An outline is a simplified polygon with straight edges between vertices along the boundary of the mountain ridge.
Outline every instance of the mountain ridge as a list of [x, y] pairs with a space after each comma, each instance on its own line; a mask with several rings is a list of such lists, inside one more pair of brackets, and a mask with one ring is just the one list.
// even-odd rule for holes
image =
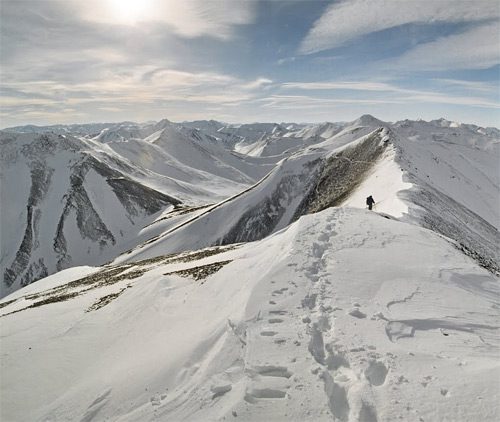
[[[218, 202], [245, 190], [267, 174], [271, 176], [259, 189], [237, 196], [240, 205], [231, 211], [233, 201], [204, 214], [202, 220], [194, 218], [193, 225], [205, 221], [225, 219], [227, 224], [213, 223], [214, 237], [206, 236], [192, 244], [174, 240], [165, 252], [179, 252], [188, 248], [195, 248], [241, 241], [255, 240], [282, 228], [307, 212], [306, 197], [313, 194], [318, 198], [339, 189], [344, 193], [336, 199], [324, 199], [326, 206], [339, 205], [358, 190], [358, 185], [370, 176], [382, 153], [363, 159], [369, 148], [367, 142], [359, 148], [355, 145], [371, 133], [382, 131], [378, 142], [392, 151], [384, 154], [386, 166], [400, 166], [402, 173], [398, 176], [393, 169], [390, 178], [403, 179], [411, 188], [405, 193], [392, 192], [394, 205], [401, 198], [412, 206], [404, 207], [406, 218], [456, 240], [463, 249], [494, 271], [500, 271], [494, 244], [498, 238], [499, 217], [494, 205], [499, 194], [497, 181], [492, 178], [494, 163], [491, 158], [500, 145], [494, 131], [490, 133], [470, 125], [455, 125], [442, 119], [428, 122], [406, 120], [391, 125], [366, 114], [352, 123], [341, 125], [323, 123], [311, 127], [293, 126], [290, 130], [276, 124], [258, 124], [248, 133], [248, 125], [235, 126], [226, 140], [203, 131], [200, 122], [185, 126], [166, 120], [140, 127], [129, 122], [105, 129], [95, 136], [1, 132], [5, 172], [11, 174], [14, 158], [25, 155], [32, 175], [30, 184], [34, 193], [49, 189], [56, 168], [58, 182], [75, 188], [66, 192], [59, 212], [59, 222], [52, 223], [53, 237], [33, 240], [33, 224], [44, 213], [43, 208], [30, 206], [31, 201], [38, 201], [33, 193], [28, 199], [25, 217], [17, 218], [18, 227], [7, 233], [25, 233], [16, 252], [4, 242], [14, 234], [3, 235], [2, 272], [7, 287], [19, 282], [23, 285], [70, 265], [93, 264], [93, 259], [82, 256], [75, 261], [66, 257], [64, 232], [68, 215], [82, 207], [88, 210], [88, 218], [76, 213], [80, 235], [97, 244], [115, 245], [117, 234], [126, 232], [129, 223], [122, 223], [111, 232], [90, 204], [95, 184], [85, 182], [85, 177], [105, 177], [109, 186], [133, 221], [138, 212], [120, 192], [126, 187], [174, 206], [162, 212], [174, 212], [175, 219], [151, 226], [152, 221], [139, 224], [136, 243], [131, 239], [108, 260], [131, 248], [140, 249], [141, 241], [152, 240], [146, 244], [151, 248], [173, 229], [174, 220], [184, 221], [176, 210], [182, 205], [187, 209]], [[40, 244], [42, 249], [58, 256], [57, 263], [47, 266], [43, 255], [31, 262], [27, 251]], [[69, 173], [57, 163], [47, 166], [44, 157], [62, 156], [58, 148], [76, 156], [67, 158]], [[23, 200], [5, 185], [2, 201], [21, 204]], [[241, 231], [243, 226], [260, 220], [259, 236], [252, 235], [250, 228]], [[207, 124], [220, 135], [227, 126], [210, 120]], [[377, 195], [386, 195], [368, 182], [362, 189]], [[187, 224], [176, 236], [193, 239]], [[366, 166], [357, 176], [347, 176], [359, 165]], [[93, 228], [89, 233], [82, 231], [87, 220]], [[445, 221], [441, 215], [447, 208], [451, 213]], [[139, 234], [144, 226], [155, 227], [144, 232], [144, 237]], [[294, 167], [294, 160], [311, 167]], [[256, 198], [251, 206], [246, 201], [252, 194]], [[81, 154], [87, 157], [87, 162], [77, 163]], [[100, 213], [106, 215], [106, 207], [99, 205]], [[110, 194], [101, 189], [99, 195], [103, 198]], [[129, 139], [124, 137], [131, 129], [134, 135]], [[340, 181], [335, 188], [332, 175]], [[440, 203], [439, 195], [450, 197]], [[255, 132], [250, 139], [241, 135]], [[73, 204], [71, 198], [78, 198], [78, 205]], [[225, 227], [226, 232], [218, 232], [218, 227]], [[354, 177], [355, 181], [347, 182], [346, 177]], [[236, 135], [239, 142], [229, 142]], [[136, 194], [135, 204], [142, 202]], [[361, 198], [356, 206], [364, 206]], [[247, 145], [244, 155], [241, 145]], [[450, 205], [458, 200], [460, 206]], [[101, 137], [106, 132], [106, 143]]]

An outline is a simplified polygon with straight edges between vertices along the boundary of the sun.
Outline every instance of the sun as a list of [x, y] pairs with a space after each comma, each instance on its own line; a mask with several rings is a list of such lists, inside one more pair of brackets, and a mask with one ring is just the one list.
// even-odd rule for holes
[[147, 20], [153, 16], [153, 0], [108, 0], [110, 8], [114, 16], [114, 21], [125, 24], [134, 24], [140, 21]]

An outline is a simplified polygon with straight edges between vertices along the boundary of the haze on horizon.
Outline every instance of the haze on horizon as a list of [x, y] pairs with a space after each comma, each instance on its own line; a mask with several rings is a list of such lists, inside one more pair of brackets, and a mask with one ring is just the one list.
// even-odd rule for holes
[[372, 114], [385, 121], [422, 118], [428, 120], [442, 118], [487, 126], [499, 126], [500, 4], [495, 0], [465, 1], [450, 0], [410, 2], [379, 0], [317, 1], [165, 0], [31, 1], [2, 0], [0, 11], [0, 52], [1, 78], [0, 126], [117, 121], [177, 120], [216, 119], [230, 122], [279, 121], [315, 122], [352, 120], [363, 114]]

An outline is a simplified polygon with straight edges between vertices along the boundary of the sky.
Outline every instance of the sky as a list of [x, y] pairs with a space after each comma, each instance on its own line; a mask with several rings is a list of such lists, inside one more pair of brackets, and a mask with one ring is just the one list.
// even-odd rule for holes
[[364, 114], [371, 114], [384, 121], [421, 118], [427, 120], [440, 118], [485, 126], [500, 127], [500, 3], [496, 0], [345, 0], [340, 1], [178, 0], [0, 0], [0, 128], [16, 125], [130, 121], [141, 122], [166, 118], [173, 121], [212, 119], [233, 123], [351, 121]]

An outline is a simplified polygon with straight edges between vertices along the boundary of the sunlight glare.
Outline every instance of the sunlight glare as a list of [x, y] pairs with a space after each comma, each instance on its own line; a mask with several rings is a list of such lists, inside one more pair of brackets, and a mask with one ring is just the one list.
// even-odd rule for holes
[[110, 6], [117, 22], [125, 24], [134, 24], [140, 21], [150, 20], [154, 16], [153, 0], [108, 0]]

